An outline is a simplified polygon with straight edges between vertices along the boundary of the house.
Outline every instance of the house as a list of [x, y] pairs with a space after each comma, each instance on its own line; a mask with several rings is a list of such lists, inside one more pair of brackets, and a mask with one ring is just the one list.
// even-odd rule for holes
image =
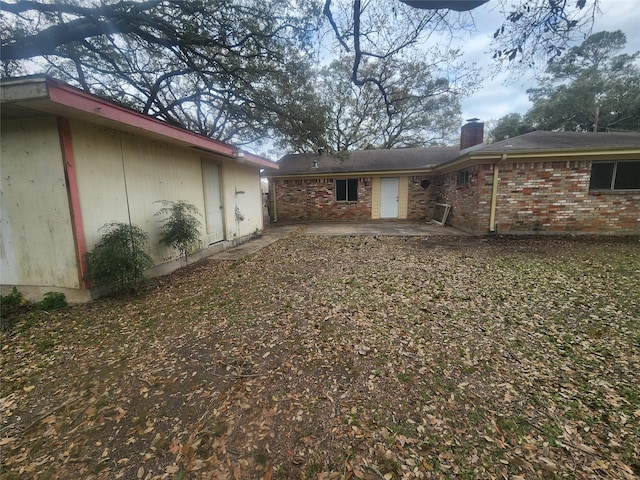
[[289, 154], [280, 159], [278, 171], [265, 171], [270, 185], [270, 211], [273, 222], [328, 221], [358, 221], [391, 219], [430, 220], [438, 204], [451, 207], [446, 224], [473, 234], [501, 233], [510, 234], [557, 233], [640, 234], [640, 133], [590, 133], [537, 131], [489, 145], [482, 144], [484, 125], [474, 119], [462, 127], [460, 146], [427, 148], [355, 151], [342, 158], [321, 154]]
[[278, 168], [277, 164], [234, 147], [167, 124], [44, 76], [3, 80], [0, 86], [1, 116], [1, 175], [0, 272], [3, 295], [15, 285], [26, 299], [39, 300], [48, 291], [64, 292], [70, 302], [88, 301], [91, 295], [85, 277], [86, 269], [85, 252], [91, 251], [102, 235], [101, 228], [110, 221], [136, 224], [149, 235], [149, 252], [155, 265], [147, 274], [152, 275], [167, 272], [180, 265], [176, 252], [160, 243], [159, 200], [183, 200], [196, 206], [201, 213], [200, 257], [246, 240], [263, 229], [262, 198], [259, 173], [262, 168]]

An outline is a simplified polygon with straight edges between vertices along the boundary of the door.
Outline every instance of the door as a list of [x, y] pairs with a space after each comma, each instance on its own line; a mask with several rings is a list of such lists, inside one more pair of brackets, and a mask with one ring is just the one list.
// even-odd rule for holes
[[207, 240], [209, 245], [219, 242], [224, 240], [224, 226], [223, 213], [222, 194], [220, 178], [220, 170], [219, 165], [211, 162], [203, 161], [203, 172], [204, 186], [206, 227], [207, 231]]
[[398, 218], [399, 188], [399, 178], [381, 178], [381, 193], [380, 218]]

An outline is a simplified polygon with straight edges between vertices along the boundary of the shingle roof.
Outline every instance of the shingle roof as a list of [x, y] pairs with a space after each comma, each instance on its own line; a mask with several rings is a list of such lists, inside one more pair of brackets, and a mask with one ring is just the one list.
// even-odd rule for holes
[[588, 150], [611, 149], [630, 147], [640, 147], [640, 133], [626, 132], [622, 133], [604, 132], [595, 133], [589, 132], [561, 132], [536, 131], [484, 146], [474, 151], [486, 153], [503, 152], [511, 150], [526, 151], [538, 151], [545, 150], [549, 151], [568, 150]]
[[[302, 175], [336, 173], [430, 170], [456, 160], [472, 158], [476, 155], [514, 152], [527, 153], [574, 151], [611, 151], [628, 148], [640, 148], [640, 133], [590, 133], [536, 131], [488, 145], [480, 145], [461, 151], [458, 146], [448, 147], [440, 147], [364, 150], [351, 152], [346, 159], [342, 160], [329, 155], [320, 155], [316, 153], [290, 154], [284, 156], [278, 161], [279, 171], [264, 171], [268, 175]], [[314, 159], [318, 164], [314, 168]]]
[[[363, 150], [350, 152], [346, 158], [340, 159], [329, 155], [313, 153], [297, 154], [287, 154], [278, 161], [279, 169], [276, 174], [281, 175], [322, 173], [339, 173], [417, 170], [436, 166], [454, 159], [460, 155], [459, 147], [449, 147], [411, 148], [375, 150]], [[318, 167], [313, 166], [315, 160]]]

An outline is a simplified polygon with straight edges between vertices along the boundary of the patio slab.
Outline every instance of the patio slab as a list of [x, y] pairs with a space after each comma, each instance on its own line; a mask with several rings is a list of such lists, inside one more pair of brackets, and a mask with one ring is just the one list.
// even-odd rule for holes
[[441, 227], [434, 224], [415, 222], [389, 221], [380, 221], [376, 222], [358, 222], [354, 223], [342, 222], [320, 223], [305, 225], [301, 233], [309, 235], [328, 235], [349, 236], [354, 235], [377, 236], [411, 236], [415, 237], [434, 236], [469, 236], [469, 234], [451, 227]]
[[267, 226], [261, 236], [232, 248], [212, 254], [209, 258], [220, 260], [227, 260], [232, 261], [241, 259], [248, 255], [252, 254], [277, 241], [281, 238], [297, 230], [302, 235], [355, 236], [396, 236], [417, 237], [440, 236], [470, 236], [466, 233], [450, 227], [441, 227], [436, 225], [416, 222], [388, 221], [379, 222], [335, 222], [327, 223], [272, 225]]

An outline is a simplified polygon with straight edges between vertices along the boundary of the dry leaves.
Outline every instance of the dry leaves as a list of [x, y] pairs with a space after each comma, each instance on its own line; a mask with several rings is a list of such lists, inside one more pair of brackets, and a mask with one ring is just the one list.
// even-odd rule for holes
[[319, 237], [292, 235], [244, 260], [233, 263], [206, 261], [150, 283], [137, 297], [107, 299], [47, 316], [38, 311], [24, 314], [11, 332], [2, 332], [1, 434], [2, 478], [268, 479], [559, 478], [636, 478], [640, 473], [640, 380], [640, 246], [638, 239], [520, 238], [515, 239]]

